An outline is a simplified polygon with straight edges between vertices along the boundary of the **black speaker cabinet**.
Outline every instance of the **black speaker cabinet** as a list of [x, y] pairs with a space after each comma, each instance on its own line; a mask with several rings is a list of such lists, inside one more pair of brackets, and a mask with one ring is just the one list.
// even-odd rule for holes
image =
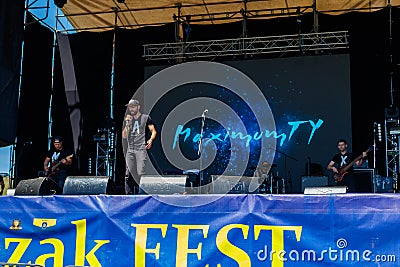
[[323, 187], [328, 186], [328, 176], [302, 176], [301, 182], [302, 190], [303, 194], [306, 187]]
[[356, 192], [361, 193], [373, 193], [374, 191], [373, 185], [374, 169], [360, 168], [358, 169], [354, 169], [355, 182], [356, 186]]
[[142, 175], [140, 181], [139, 190], [139, 194], [155, 194], [162, 195], [179, 194], [183, 194], [185, 191], [188, 179], [188, 175]]
[[50, 180], [45, 177], [39, 177], [37, 178], [22, 180], [18, 183], [15, 189], [14, 194], [15, 195], [53, 195], [60, 191], [56, 183]]
[[261, 177], [241, 176], [211, 175], [212, 181], [211, 185], [212, 189], [210, 193], [215, 194], [255, 194], [259, 193], [259, 187], [261, 183]]
[[63, 189], [63, 195], [91, 195], [108, 194], [112, 194], [112, 184], [109, 176], [67, 176]]

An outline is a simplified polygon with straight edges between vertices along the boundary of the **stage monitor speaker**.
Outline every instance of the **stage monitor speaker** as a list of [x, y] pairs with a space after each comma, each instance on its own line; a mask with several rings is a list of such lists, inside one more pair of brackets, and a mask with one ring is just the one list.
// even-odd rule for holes
[[328, 186], [328, 176], [302, 176], [301, 178], [302, 192], [304, 193], [306, 187], [321, 187]]
[[319, 195], [338, 194], [343, 194], [347, 192], [347, 187], [345, 186], [338, 186], [330, 187], [326, 186], [324, 187], [306, 187], [304, 191], [304, 194], [307, 195]]
[[354, 169], [354, 173], [356, 188], [356, 192], [361, 193], [372, 193], [374, 192], [373, 185], [374, 169], [362, 168], [356, 168]]
[[37, 178], [21, 180], [17, 185], [14, 192], [14, 195], [53, 195], [57, 193], [59, 189], [56, 183], [50, 180], [45, 177], [39, 177]]
[[185, 193], [185, 186], [187, 185], [188, 175], [164, 175], [160, 176], [156, 175], [142, 175], [140, 180], [139, 189], [139, 194], [155, 194], [162, 195], [181, 194]]
[[90, 195], [111, 194], [112, 192], [112, 184], [109, 176], [68, 176], [64, 184], [63, 191], [63, 195]]
[[261, 183], [261, 177], [241, 176], [237, 176], [215, 175], [211, 175], [212, 182], [211, 185], [212, 188], [211, 191], [212, 194], [255, 194], [259, 193], [259, 187]]

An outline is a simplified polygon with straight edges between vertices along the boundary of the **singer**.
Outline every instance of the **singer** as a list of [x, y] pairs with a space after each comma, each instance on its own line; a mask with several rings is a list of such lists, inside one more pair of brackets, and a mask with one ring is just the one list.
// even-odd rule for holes
[[126, 195], [138, 193], [138, 188], [141, 176], [145, 174], [145, 171], [147, 159], [147, 150], [151, 149], [153, 141], [155, 140], [157, 133], [153, 122], [148, 114], [142, 114], [140, 110], [140, 101], [133, 99], [126, 105], [128, 108], [128, 112], [125, 118], [125, 125], [122, 134], [123, 142], [126, 143], [126, 153], [125, 157], [126, 163], [125, 186], [125, 191]]

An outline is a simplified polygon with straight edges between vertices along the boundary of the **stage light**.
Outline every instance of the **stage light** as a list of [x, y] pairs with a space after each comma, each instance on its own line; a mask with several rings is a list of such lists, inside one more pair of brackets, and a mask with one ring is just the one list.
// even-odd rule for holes
[[382, 135], [381, 124], [379, 123], [377, 124], [378, 130], [378, 141], [381, 142], [382, 140]]
[[54, 0], [54, 4], [59, 8], [63, 8], [63, 7], [67, 2], [67, 0]]

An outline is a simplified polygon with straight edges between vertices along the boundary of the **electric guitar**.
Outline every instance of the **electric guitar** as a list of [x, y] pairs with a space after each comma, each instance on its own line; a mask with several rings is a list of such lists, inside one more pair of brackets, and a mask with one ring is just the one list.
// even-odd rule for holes
[[[46, 173], [46, 177], [49, 178], [55, 174], [57, 170], [58, 167], [62, 164], [63, 164], [61, 159], [59, 162], [53, 162], [50, 166], [48, 172]], [[64, 158], [64, 159], [69, 160], [73, 157], [73, 154], [71, 154]]]
[[[344, 175], [348, 173], [349, 168], [351, 168], [356, 162], [362, 158], [363, 158], [363, 155], [361, 154], [352, 161], [349, 163], [345, 165], [340, 168], [338, 168], [338, 172], [334, 174], [334, 176], [335, 182], [339, 182], [343, 180]], [[373, 147], [369, 147], [365, 152], [367, 153], [372, 150]]]

